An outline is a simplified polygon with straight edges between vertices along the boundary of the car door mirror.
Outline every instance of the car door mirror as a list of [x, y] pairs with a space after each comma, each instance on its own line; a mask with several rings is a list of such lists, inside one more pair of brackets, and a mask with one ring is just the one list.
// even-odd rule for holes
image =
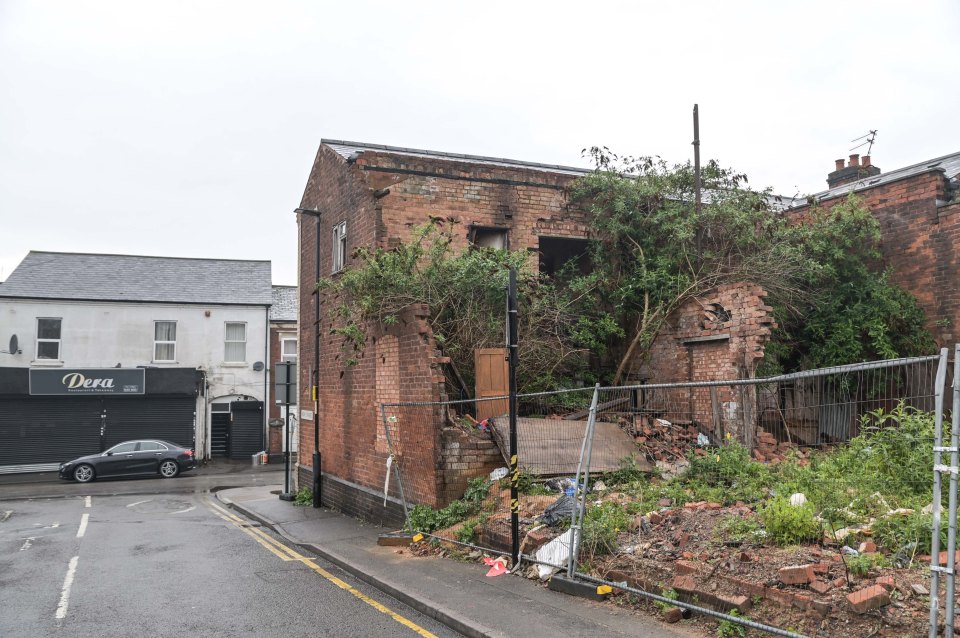
[[113, 454], [113, 452], [112, 451], [108, 451], [104, 453], [106, 457], [107, 456], [112, 456]]

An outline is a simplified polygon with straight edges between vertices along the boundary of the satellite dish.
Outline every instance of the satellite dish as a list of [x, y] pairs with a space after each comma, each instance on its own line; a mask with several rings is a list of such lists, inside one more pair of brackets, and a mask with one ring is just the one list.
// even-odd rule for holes
[[15, 355], [20, 353], [19, 349], [18, 340], [17, 336], [15, 334], [10, 337], [8, 351], [0, 351], [9, 354]]

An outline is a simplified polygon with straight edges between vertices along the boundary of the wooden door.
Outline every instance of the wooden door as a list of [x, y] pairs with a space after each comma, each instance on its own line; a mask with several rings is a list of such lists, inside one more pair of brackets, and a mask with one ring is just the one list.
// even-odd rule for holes
[[[489, 397], [506, 396], [509, 392], [509, 383], [507, 353], [507, 348], [488, 348], [475, 350], [475, 395], [478, 400]], [[509, 405], [507, 398], [499, 400], [478, 401], [476, 420], [481, 421], [492, 416], [500, 416], [508, 413]]]

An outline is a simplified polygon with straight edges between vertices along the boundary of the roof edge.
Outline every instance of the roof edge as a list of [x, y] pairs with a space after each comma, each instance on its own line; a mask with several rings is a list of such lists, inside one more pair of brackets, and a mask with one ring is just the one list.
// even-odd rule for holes
[[359, 147], [368, 150], [399, 154], [413, 154], [434, 156], [439, 159], [459, 160], [469, 162], [489, 162], [503, 164], [520, 168], [528, 168], [541, 169], [545, 171], [570, 171], [585, 174], [592, 173], [593, 169], [555, 164], [548, 164], [488, 156], [454, 153], [404, 147], [398, 147], [386, 145], [322, 138], [321, 145], [327, 145], [334, 144]]

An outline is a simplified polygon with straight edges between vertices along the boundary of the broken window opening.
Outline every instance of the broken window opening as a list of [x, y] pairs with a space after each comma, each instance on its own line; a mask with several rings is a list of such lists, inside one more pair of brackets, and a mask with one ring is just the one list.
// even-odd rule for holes
[[504, 228], [476, 227], [472, 227], [470, 230], [469, 240], [472, 246], [480, 248], [488, 248], [500, 250], [507, 250], [509, 247], [508, 229]]
[[588, 250], [588, 240], [583, 238], [565, 238], [540, 236], [539, 241], [539, 273], [554, 276], [571, 262], [574, 269], [580, 274], [587, 274], [590, 270], [590, 264]]

